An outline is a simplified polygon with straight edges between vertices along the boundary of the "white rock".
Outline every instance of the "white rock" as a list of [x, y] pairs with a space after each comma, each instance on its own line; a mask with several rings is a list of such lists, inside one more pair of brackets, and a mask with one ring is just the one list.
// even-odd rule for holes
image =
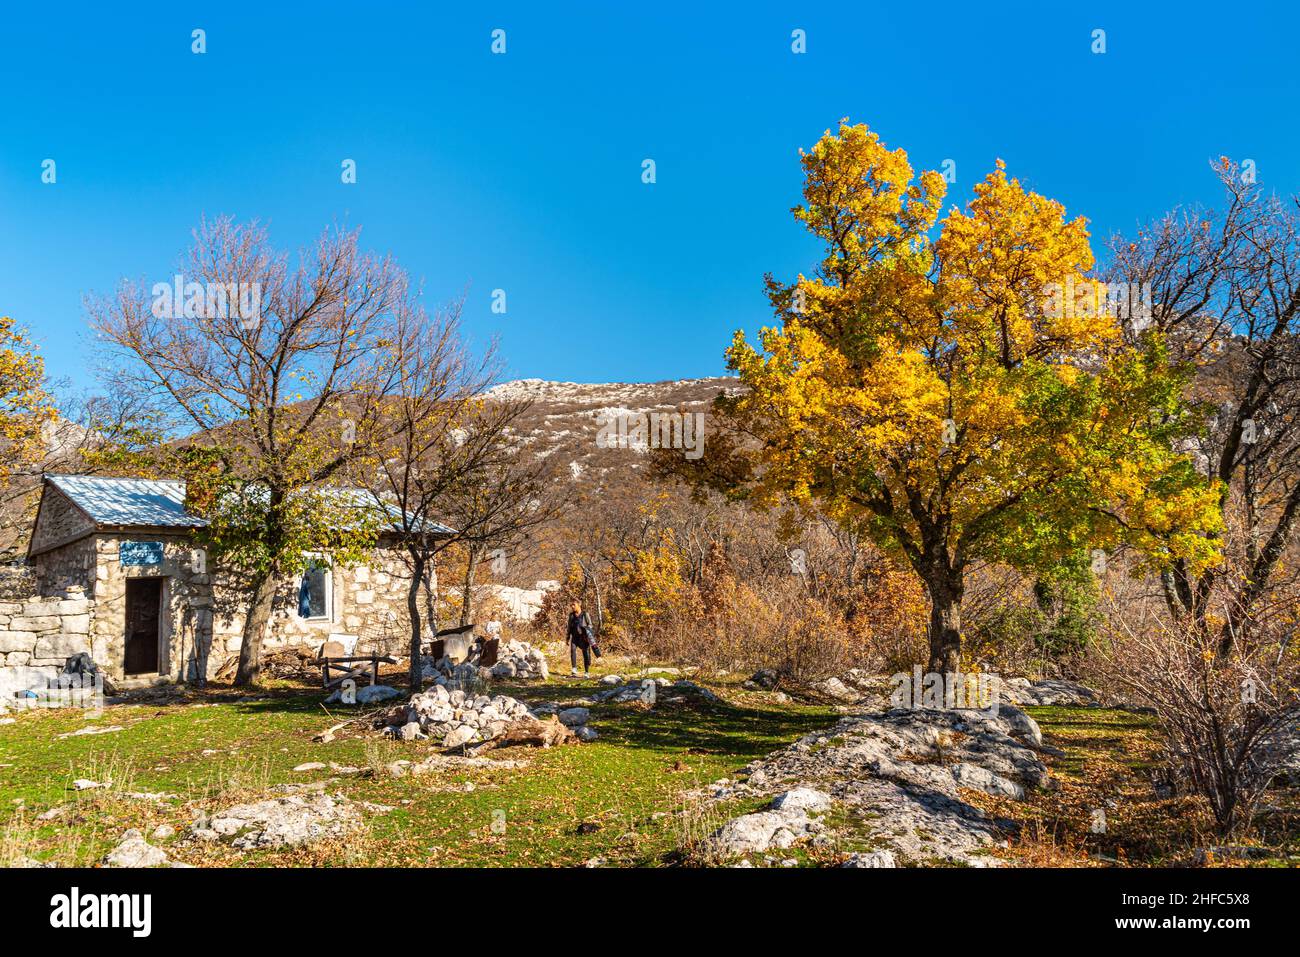
[[457, 727], [448, 732], [443, 741], [443, 746], [447, 748], [459, 747], [472, 741], [477, 736], [477, 729], [469, 725], [465, 724]]
[[559, 721], [563, 724], [569, 727], [577, 727], [588, 723], [590, 716], [589, 709], [582, 707], [575, 707], [562, 710], [558, 715]]
[[125, 832], [120, 843], [106, 857], [104, 862], [107, 867], [136, 868], [164, 866], [169, 862], [165, 852], [148, 844], [139, 830], [132, 829]]
[[357, 690], [356, 699], [359, 704], [367, 705], [398, 697], [401, 693], [393, 687], [382, 685], [375, 685], [361, 688]]
[[897, 868], [895, 857], [892, 851], [885, 850], [868, 852], [853, 852], [841, 866], [848, 868]]
[[788, 848], [800, 840], [811, 836], [821, 830], [821, 824], [810, 819], [801, 811], [762, 811], [740, 816], [730, 821], [711, 835], [706, 844], [713, 851], [723, 856], [729, 856], [766, 851], [773, 848]]
[[[398, 689], [383, 685], [359, 687], [355, 691], [355, 703], [359, 705], [369, 705], [400, 696]], [[343, 689], [337, 689], [325, 699], [325, 704], [332, 704], [343, 703]]]
[[808, 813], [816, 813], [828, 811], [832, 806], [832, 799], [825, 793], [812, 788], [800, 787], [779, 794], [771, 802], [770, 809], [776, 811], [802, 811]]
[[112, 726], [86, 726], [74, 731], [56, 735], [56, 738], [61, 739], [76, 736], [93, 735], [117, 732], [125, 729], [122, 726], [114, 725]]
[[210, 821], [197, 823], [192, 830], [193, 837], [210, 840], [229, 840], [238, 849], [291, 846], [319, 838], [341, 836], [360, 827], [362, 807], [378, 811], [389, 810], [375, 805], [361, 805], [342, 796], [315, 792], [293, 794], [229, 808], [214, 815]]

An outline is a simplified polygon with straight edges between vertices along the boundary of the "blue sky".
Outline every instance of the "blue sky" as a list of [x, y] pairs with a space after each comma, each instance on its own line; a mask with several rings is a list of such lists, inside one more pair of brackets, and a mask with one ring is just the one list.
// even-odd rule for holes
[[[956, 161], [958, 203], [1001, 156], [1012, 174], [1092, 220], [1095, 243], [1179, 203], [1219, 200], [1207, 161], [1221, 154], [1255, 161], [1260, 182], [1282, 193], [1300, 192], [1293, 9], [1180, 3], [1160, 12], [1141, 4], [748, 4], [734, 10], [695, 3], [545, 5], [317, 4], [310, 14], [294, 5], [222, 3], [20, 5], [6, 11], [0, 49], [0, 310], [29, 327], [41, 345], [50, 373], [87, 387], [96, 349], [85, 330], [82, 294], [111, 291], [121, 276], [166, 281], [202, 214], [267, 221], [276, 244], [296, 249], [333, 222], [362, 227], [365, 246], [394, 254], [435, 300], [467, 292], [466, 325], [477, 339], [499, 334], [510, 376], [595, 381], [641, 381], [720, 374], [730, 332], [768, 322], [762, 275], [789, 276], [814, 262], [818, 250], [788, 214], [801, 188], [797, 153], [843, 116], [867, 123], [922, 168]], [[491, 313], [491, 290], [506, 289], [508, 313]], [[357, 184], [340, 183], [340, 163], [357, 162]], [[506, 30], [506, 55], [489, 51], [494, 28]], [[190, 52], [194, 28], [206, 30], [207, 53]], [[1106, 54], [1091, 53], [1093, 29], [1106, 30]], [[57, 184], [41, 183], [41, 163], [57, 162]], [[795, 28], [807, 31], [807, 53], [790, 51]], [[640, 182], [645, 158], [657, 163], [657, 183]]]

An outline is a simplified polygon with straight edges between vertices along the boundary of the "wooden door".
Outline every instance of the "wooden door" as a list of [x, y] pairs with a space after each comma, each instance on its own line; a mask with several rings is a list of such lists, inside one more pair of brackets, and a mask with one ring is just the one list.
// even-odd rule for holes
[[158, 673], [160, 669], [160, 636], [159, 631], [161, 607], [162, 578], [127, 579], [126, 586], [126, 626], [124, 664], [124, 671], [126, 675]]

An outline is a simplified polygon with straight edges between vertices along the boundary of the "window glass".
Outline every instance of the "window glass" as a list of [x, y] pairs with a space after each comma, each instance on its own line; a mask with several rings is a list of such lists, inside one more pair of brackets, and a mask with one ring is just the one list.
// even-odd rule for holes
[[330, 569], [325, 563], [316, 563], [304, 573], [299, 590], [299, 616], [303, 618], [328, 618], [330, 614], [329, 603], [329, 585]]

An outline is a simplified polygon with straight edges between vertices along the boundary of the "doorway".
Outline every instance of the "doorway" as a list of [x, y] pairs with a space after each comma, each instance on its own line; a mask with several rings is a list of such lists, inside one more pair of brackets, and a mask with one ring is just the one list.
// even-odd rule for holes
[[140, 578], [126, 580], [126, 610], [124, 672], [127, 675], [159, 673], [160, 669], [160, 623], [162, 588], [162, 578]]

